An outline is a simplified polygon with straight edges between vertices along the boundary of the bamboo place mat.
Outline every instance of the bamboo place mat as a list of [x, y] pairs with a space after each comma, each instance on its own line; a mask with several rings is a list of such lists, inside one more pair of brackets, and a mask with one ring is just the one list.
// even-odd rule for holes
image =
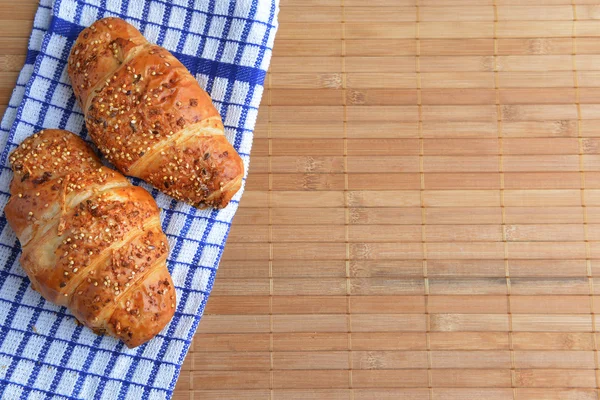
[[[408, 0], [282, 0], [279, 31], [260, 112], [247, 187], [227, 245], [214, 289], [177, 386], [174, 399], [331, 399], [335, 400], [444, 399], [597, 399], [600, 380], [596, 313], [600, 308], [600, 219], [600, 1], [579, 0]], [[0, 1], [0, 93], [5, 105], [23, 59], [36, 1]]]

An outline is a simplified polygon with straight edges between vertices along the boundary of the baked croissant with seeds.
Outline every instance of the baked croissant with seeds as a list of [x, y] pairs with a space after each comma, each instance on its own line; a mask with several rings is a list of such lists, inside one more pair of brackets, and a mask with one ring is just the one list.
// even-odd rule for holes
[[81, 32], [71, 51], [68, 63], [68, 71], [76, 97], [85, 115], [85, 122], [91, 138], [109, 161], [125, 174], [143, 179], [165, 193], [199, 208], [211, 207], [224, 208], [241, 186], [244, 170], [241, 158], [225, 137], [223, 123], [210, 98], [186, 68], [166, 49], [148, 42], [137, 29], [123, 20], [116, 18], [106, 18], [96, 22]]
[[46, 299], [58, 305], [67, 307], [79, 321], [97, 333], [107, 333], [121, 340], [130, 348], [141, 345], [156, 335], [173, 317], [176, 301], [175, 289], [166, 265], [168, 243], [160, 224], [159, 210], [154, 200], [146, 190], [130, 184], [124, 176], [102, 165], [95, 154], [82, 139], [65, 130], [44, 130], [25, 140], [9, 157], [14, 174], [10, 189], [11, 196], [5, 208], [6, 218], [18, 237], [22, 247], [21, 265], [31, 280], [32, 286]]

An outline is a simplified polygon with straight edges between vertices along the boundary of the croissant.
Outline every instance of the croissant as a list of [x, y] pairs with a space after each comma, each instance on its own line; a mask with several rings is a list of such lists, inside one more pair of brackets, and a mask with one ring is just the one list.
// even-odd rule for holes
[[82, 139], [69, 132], [61, 130], [43, 130], [25, 140], [9, 157], [14, 174], [10, 187], [11, 196], [5, 207], [5, 214], [8, 222], [15, 232], [22, 246], [21, 264], [31, 281], [32, 287], [46, 299], [60, 306], [67, 307], [80, 322], [99, 334], [107, 333], [121, 340], [130, 348], [143, 344], [157, 334], [171, 319], [175, 311], [176, 295], [174, 286], [166, 265], [168, 243], [160, 224], [159, 210], [154, 200], [146, 190], [133, 185], [121, 174], [102, 165], [95, 154]]
[[240, 156], [226, 138], [222, 121], [210, 98], [181, 62], [164, 48], [149, 43], [136, 28], [119, 18], [106, 18], [96, 22], [81, 32], [70, 53], [68, 64], [68, 71], [76, 97], [85, 115], [85, 122], [90, 135], [100, 150], [115, 167], [125, 174], [143, 179], [165, 193], [199, 208], [211, 206], [221, 208], [227, 205], [232, 197], [241, 187], [244, 169]]

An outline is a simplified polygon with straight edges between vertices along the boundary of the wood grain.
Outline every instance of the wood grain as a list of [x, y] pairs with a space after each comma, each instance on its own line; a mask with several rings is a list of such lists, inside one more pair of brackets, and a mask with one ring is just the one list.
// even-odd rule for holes
[[[596, 0], [370, 0], [282, 0], [279, 32], [258, 118], [247, 189], [234, 221], [213, 292], [175, 389], [174, 399], [330, 399], [334, 400], [595, 399], [600, 394], [597, 313], [600, 308], [600, 135], [600, 6]], [[0, 2], [0, 109], [5, 109], [23, 59], [37, 1]]]

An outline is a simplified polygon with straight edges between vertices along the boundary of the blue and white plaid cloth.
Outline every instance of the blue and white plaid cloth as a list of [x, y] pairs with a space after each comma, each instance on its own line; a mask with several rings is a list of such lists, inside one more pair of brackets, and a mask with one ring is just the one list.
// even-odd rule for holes
[[[19, 264], [20, 247], [4, 216], [0, 217], [0, 399], [159, 399], [170, 398], [182, 364], [210, 293], [232, 219], [236, 211], [242, 190], [224, 210], [198, 210], [173, 200], [137, 179], [133, 181], [151, 192], [162, 209], [162, 226], [169, 239], [171, 250], [168, 265], [177, 289], [178, 304], [174, 319], [159, 335], [144, 346], [130, 350], [113, 338], [97, 336], [77, 323], [67, 309], [50, 304], [30, 288], [29, 281]], [[2, 208], [7, 203], [12, 174], [7, 162], [8, 154], [29, 135], [44, 128], [60, 128], [86, 135], [83, 116], [72, 93], [65, 69], [69, 51], [79, 32], [96, 20], [108, 16], [118, 16], [137, 26], [147, 39], [172, 51], [206, 88], [223, 118], [227, 136], [243, 158], [247, 171], [254, 127], [277, 26], [278, 0], [41, 0], [35, 19], [26, 61], [0, 127], [0, 196]]]

